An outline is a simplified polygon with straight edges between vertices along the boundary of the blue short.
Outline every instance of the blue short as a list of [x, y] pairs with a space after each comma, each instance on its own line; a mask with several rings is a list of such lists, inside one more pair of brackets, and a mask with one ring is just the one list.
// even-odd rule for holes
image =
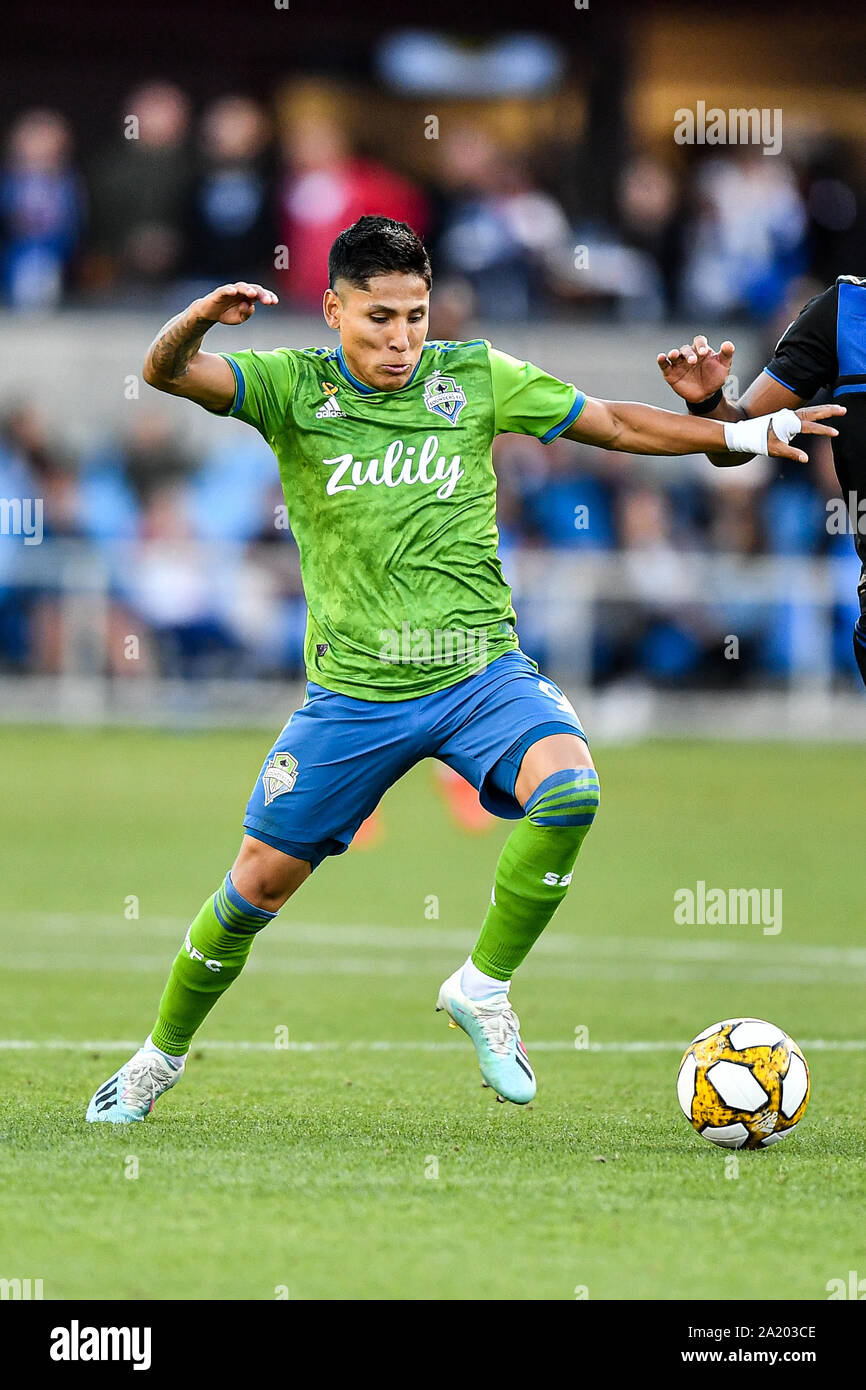
[[344, 852], [363, 821], [373, 812], [386, 790], [418, 762], [430, 756], [447, 764], [478, 789], [481, 804], [495, 816], [520, 820], [525, 812], [514, 797], [514, 785], [525, 749], [546, 735], [563, 731], [587, 739], [575, 712], [557, 685], [545, 678], [520, 650], [500, 656], [482, 671], [431, 695], [397, 701], [363, 701], [308, 682], [304, 705], [292, 715], [264, 762], [247, 807], [243, 826], [248, 834], [316, 867], [325, 857]]

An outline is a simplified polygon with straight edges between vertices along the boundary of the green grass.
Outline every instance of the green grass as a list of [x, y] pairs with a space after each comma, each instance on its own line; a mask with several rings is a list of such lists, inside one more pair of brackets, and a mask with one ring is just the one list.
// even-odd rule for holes
[[[268, 741], [257, 734], [183, 735], [0, 729], [0, 813], [3, 819], [1, 1038], [95, 1044], [92, 1048], [0, 1050], [0, 1277], [43, 1278], [46, 1298], [270, 1298], [284, 1285], [292, 1298], [572, 1298], [579, 1285], [594, 1299], [824, 1298], [827, 1280], [866, 1269], [866, 1052], [808, 1045], [864, 1039], [859, 820], [866, 749], [655, 743], [597, 750], [604, 800], [567, 901], [521, 971], [513, 993], [541, 1087], [531, 1108], [500, 1105], [480, 1086], [471, 1045], [432, 1012], [438, 986], [472, 944], [506, 826], [468, 837], [449, 822], [426, 766], [417, 769], [384, 799], [385, 842], [326, 863], [257, 943], [248, 969], [207, 1021], [185, 1077], [145, 1124], [119, 1130], [82, 1123], [88, 1096], [126, 1054], [97, 1045], [143, 1037], [185, 922], [221, 878], [236, 849], [243, 803]], [[680, 1047], [714, 1019], [739, 1013], [772, 1018], [803, 1042], [812, 1070], [813, 1100], [798, 1133], [765, 1153], [739, 1155], [736, 1178], [728, 1155], [697, 1138], [677, 1110], [674, 1085]], [[701, 878], [710, 886], [782, 888], [784, 928], [675, 926], [672, 894]], [[641, 1041], [671, 1046], [628, 1053], [607, 1045]], [[598, 1050], [574, 1049], [575, 1028], [583, 1025]], [[292, 1046], [273, 1046], [284, 1028]]]

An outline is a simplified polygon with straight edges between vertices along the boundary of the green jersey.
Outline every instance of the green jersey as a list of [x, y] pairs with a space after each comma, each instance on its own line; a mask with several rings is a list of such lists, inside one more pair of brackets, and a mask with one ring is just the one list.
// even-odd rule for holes
[[511, 595], [497, 554], [496, 486], [490, 446], [497, 433], [518, 432], [550, 442], [576, 419], [586, 400], [578, 389], [479, 341], [426, 343], [411, 379], [393, 391], [374, 390], [351, 375], [340, 348], [225, 353], [237, 380], [231, 413], [261, 431], [277, 457], [292, 531], [298, 546], [308, 615], [304, 657], [309, 681], [360, 699], [393, 701], [425, 695], [458, 682], [518, 645]]

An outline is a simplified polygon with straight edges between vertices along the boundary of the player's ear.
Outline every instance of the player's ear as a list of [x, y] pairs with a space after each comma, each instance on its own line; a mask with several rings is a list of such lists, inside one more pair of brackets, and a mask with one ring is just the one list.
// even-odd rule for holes
[[341, 305], [338, 294], [330, 287], [324, 291], [323, 302], [323, 315], [329, 327], [335, 330], [339, 329]]

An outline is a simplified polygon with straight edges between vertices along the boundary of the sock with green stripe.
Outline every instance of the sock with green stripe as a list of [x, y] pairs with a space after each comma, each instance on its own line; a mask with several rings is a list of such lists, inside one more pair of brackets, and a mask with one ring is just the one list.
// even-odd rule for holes
[[507, 983], [553, 915], [568, 890], [577, 856], [598, 809], [600, 793], [598, 776], [593, 768], [574, 768], [555, 773], [544, 780], [525, 804], [526, 816], [511, 833], [499, 858], [490, 905], [477, 943], [470, 958], [477, 971]]
[[175, 960], [160, 1002], [158, 1019], [152, 1030], [151, 1041], [156, 1048], [173, 1056], [184, 1055], [195, 1033], [213, 1006], [241, 971], [247, 959], [256, 933], [277, 915], [251, 904], [237, 892], [228, 873], [224, 882], [213, 896], [207, 900], [188, 930], [182, 947]]

